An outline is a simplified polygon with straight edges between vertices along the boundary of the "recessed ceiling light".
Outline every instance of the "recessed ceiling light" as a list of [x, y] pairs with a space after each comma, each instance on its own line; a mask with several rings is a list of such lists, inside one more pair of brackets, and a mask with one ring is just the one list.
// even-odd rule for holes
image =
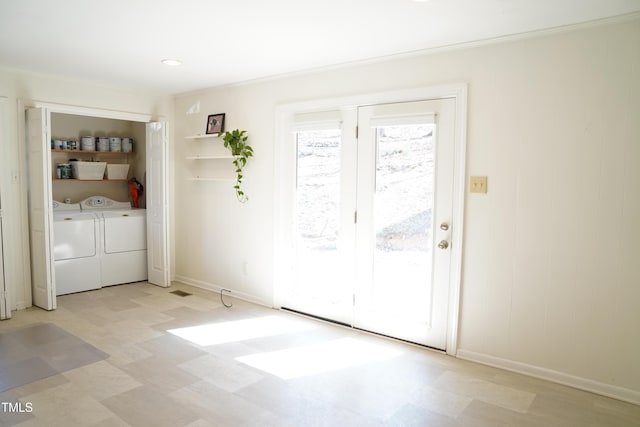
[[178, 66], [182, 64], [182, 62], [178, 60], [174, 59], [163, 59], [161, 62], [166, 65], [171, 66]]

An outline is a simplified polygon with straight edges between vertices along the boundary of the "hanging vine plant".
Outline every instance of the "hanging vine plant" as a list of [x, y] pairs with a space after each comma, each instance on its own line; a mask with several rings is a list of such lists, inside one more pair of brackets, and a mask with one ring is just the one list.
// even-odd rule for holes
[[241, 131], [237, 129], [230, 132], [228, 131], [223, 134], [224, 146], [230, 149], [234, 158], [233, 163], [235, 167], [236, 178], [236, 182], [234, 186], [237, 198], [242, 203], [248, 201], [248, 198], [242, 189], [243, 174], [243, 170], [247, 163], [248, 158], [253, 156], [253, 148], [246, 142], [248, 138], [245, 129]]

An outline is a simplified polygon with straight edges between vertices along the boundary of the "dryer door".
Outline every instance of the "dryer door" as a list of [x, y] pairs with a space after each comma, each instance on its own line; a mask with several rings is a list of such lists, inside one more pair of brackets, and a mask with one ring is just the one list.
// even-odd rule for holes
[[146, 216], [143, 210], [142, 211], [114, 212], [103, 212], [104, 222], [104, 252], [108, 254], [124, 252], [138, 251], [147, 250], [147, 244]]

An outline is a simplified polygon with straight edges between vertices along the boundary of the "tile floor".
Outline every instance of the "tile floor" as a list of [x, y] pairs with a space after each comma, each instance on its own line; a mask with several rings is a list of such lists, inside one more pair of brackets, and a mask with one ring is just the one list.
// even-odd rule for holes
[[[0, 337], [17, 336], [18, 330], [43, 324], [51, 341], [66, 345], [74, 352], [69, 335], [106, 355], [86, 364], [0, 392], [0, 426], [332, 426], [640, 426], [640, 407], [567, 387], [459, 360], [433, 351], [235, 300], [231, 309], [221, 306], [218, 294], [178, 284], [168, 290], [141, 283], [58, 297], [58, 310], [48, 312], [35, 308], [14, 312], [11, 320], [0, 322]], [[193, 294], [184, 298], [169, 293], [177, 288]]]
[[0, 392], [1, 392], [89, 364], [105, 359], [108, 355], [51, 323], [38, 323], [6, 332], [0, 332]]

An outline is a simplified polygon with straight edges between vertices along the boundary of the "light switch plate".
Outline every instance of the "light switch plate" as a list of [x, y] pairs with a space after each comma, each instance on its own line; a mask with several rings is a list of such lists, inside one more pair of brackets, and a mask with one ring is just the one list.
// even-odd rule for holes
[[470, 181], [470, 192], [473, 193], [487, 193], [487, 177], [485, 176], [471, 176]]

